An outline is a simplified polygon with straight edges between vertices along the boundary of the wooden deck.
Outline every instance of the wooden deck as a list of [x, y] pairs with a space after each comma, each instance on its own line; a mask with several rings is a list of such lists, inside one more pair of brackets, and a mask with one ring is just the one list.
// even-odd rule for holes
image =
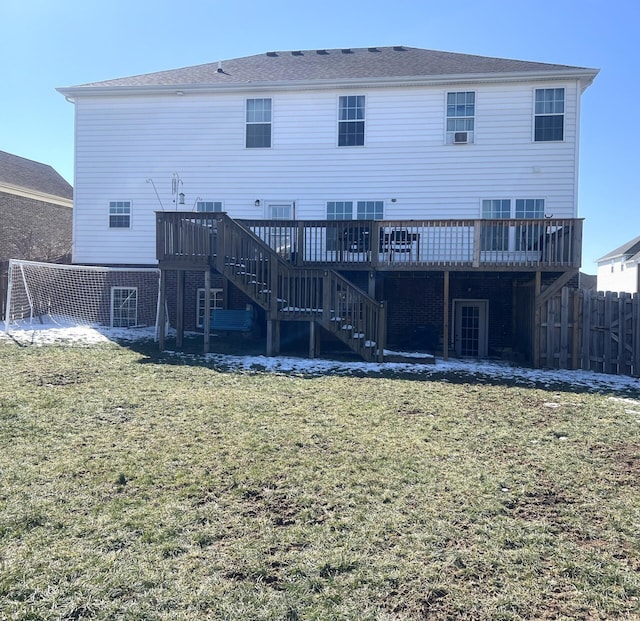
[[[284, 260], [297, 267], [328, 267], [339, 270], [420, 271], [571, 271], [581, 266], [582, 219], [412, 220], [384, 221], [357, 220], [343, 221], [297, 221], [237, 220], [240, 224], [264, 242]], [[190, 266], [198, 269], [207, 264], [215, 267], [217, 254], [230, 255], [219, 232], [223, 220], [228, 217], [225, 213], [157, 212], [157, 257], [161, 266], [186, 269]]]

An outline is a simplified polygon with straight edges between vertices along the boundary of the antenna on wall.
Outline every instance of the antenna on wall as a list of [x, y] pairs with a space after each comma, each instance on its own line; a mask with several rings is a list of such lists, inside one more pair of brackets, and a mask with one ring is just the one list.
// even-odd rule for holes
[[146, 178], [146, 183], [150, 183], [152, 186], [156, 195], [158, 201], [161, 207], [162, 211], [164, 211], [164, 207], [162, 202], [160, 198], [154, 183], [153, 179], [149, 178], [147, 180]]

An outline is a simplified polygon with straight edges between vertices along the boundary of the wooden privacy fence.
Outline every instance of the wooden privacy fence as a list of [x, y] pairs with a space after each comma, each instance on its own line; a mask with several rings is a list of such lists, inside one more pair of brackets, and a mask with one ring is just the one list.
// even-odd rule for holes
[[616, 293], [565, 288], [542, 304], [537, 334], [540, 355], [539, 366], [549, 368], [580, 369], [606, 373], [640, 377], [640, 294]]

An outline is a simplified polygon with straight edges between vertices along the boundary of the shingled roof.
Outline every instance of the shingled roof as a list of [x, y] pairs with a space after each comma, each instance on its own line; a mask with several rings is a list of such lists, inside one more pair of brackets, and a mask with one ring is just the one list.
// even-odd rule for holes
[[611, 259], [622, 257], [625, 261], [636, 260], [640, 261], [640, 236], [638, 236], [600, 258], [596, 261], [600, 262]]
[[331, 81], [435, 78], [439, 76], [461, 76], [539, 74], [570, 74], [583, 75], [591, 80], [598, 71], [579, 67], [487, 57], [400, 46], [382, 47], [273, 52], [178, 69], [86, 84], [68, 89], [61, 88], [59, 92], [76, 91], [95, 88], [172, 87], [203, 85], [224, 87], [245, 86], [251, 83], [265, 84], [272, 83], [307, 83], [311, 81]]
[[0, 150], [0, 186], [5, 185], [72, 200], [73, 190], [71, 185], [49, 165], [44, 164], [17, 156]]

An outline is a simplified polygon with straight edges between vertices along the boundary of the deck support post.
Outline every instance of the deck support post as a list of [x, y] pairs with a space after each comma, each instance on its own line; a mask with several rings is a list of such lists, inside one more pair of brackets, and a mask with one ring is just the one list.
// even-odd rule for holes
[[317, 334], [316, 325], [315, 321], [309, 321], [309, 358], [314, 359], [316, 356]]
[[533, 364], [535, 368], [540, 368], [540, 359], [541, 313], [541, 305], [539, 301], [541, 293], [541, 289], [542, 275], [541, 271], [536, 271], [535, 276], [534, 308], [534, 323], [533, 346]]
[[165, 330], [166, 316], [165, 312], [166, 304], [166, 270], [160, 269], [160, 275], [159, 294], [157, 318], [158, 326], [157, 325], [158, 336], [159, 350], [164, 352], [165, 346]]
[[203, 326], [204, 330], [203, 343], [203, 349], [205, 354], [210, 353], [210, 335], [211, 313], [211, 301], [210, 297], [211, 287], [211, 270], [208, 266], [207, 269], [204, 273], [204, 307]]
[[369, 271], [368, 288], [368, 294], [370, 298], [376, 299], [376, 271]]
[[280, 353], [280, 321], [268, 317], [267, 322], [266, 349], [266, 355], [269, 357], [281, 354]]
[[443, 359], [448, 361], [449, 355], [449, 307], [450, 285], [450, 271], [444, 271], [443, 298], [444, 298], [443, 305]]
[[181, 348], [183, 347], [184, 339], [184, 288], [185, 274], [184, 270], [181, 269], [177, 271], [177, 284], [176, 303], [177, 307], [176, 324], [176, 347]]

